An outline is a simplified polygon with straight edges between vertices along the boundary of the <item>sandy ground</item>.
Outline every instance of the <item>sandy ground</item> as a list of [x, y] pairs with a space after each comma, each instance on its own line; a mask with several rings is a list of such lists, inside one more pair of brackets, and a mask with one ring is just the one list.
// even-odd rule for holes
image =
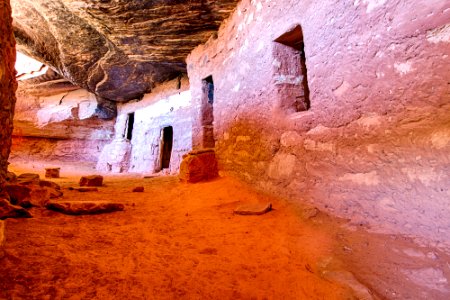
[[[332, 218], [320, 212], [315, 216], [312, 209], [288, 201], [259, 193], [248, 186], [231, 178], [221, 178], [207, 183], [183, 184], [175, 177], [143, 178], [139, 175], [105, 176], [104, 187], [99, 188], [99, 192], [83, 193], [67, 190], [71, 186], [77, 186], [79, 176], [95, 173], [89, 165], [62, 165], [62, 178], [54, 180], [64, 188], [64, 199], [81, 200], [109, 200], [126, 204], [123, 212], [85, 216], [69, 216], [40, 208], [30, 209], [34, 217], [30, 219], [7, 219], [5, 256], [0, 261], [0, 299], [371, 299], [450, 299], [450, 256], [435, 249], [416, 245], [407, 237], [367, 233], [366, 228], [351, 226], [344, 220]], [[239, 204], [271, 201], [275, 210], [260, 216], [234, 216], [233, 211]], [[10, 169], [18, 173], [29, 171], [43, 174], [43, 164], [35, 162], [25, 165], [13, 164]], [[134, 186], [145, 186], [145, 193], [131, 193]]]

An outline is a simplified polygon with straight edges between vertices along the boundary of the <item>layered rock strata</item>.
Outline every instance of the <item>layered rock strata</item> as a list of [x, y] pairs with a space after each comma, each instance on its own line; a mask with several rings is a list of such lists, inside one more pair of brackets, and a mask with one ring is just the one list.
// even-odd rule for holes
[[234, 8], [238, 0], [212, 1], [167, 1], [94, 1], [86, 0], [80, 1], [58, 0], [12, 0], [15, 21], [14, 28], [20, 50], [48, 65], [73, 83], [82, 87], [105, 99], [121, 101], [137, 98], [150, 91], [155, 84], [177, 76], [181, 72], [185, 72], [185, 58], [196, 45], [204, 42], [215, 33], [220, 24]]

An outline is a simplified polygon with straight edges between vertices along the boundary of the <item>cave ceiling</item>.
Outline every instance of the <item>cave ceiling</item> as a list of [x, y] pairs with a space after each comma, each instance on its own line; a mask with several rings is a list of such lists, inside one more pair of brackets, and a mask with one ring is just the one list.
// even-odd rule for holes
[[185, 58], [194, 47], [207, 41], [217, 30], [222, 21], [227, 18], [237, 4], [237, 0], [210, 1], [206, 0], [155, 0], [151, 1], [135, 0], [11, 0], [14, 22], [14, 28], [18, 50], [46, 64], [74, 84], [87, 89], [102, 98], [114, 101], [125, 101], [137, 98], [150, 91], [154, 85], [175, 77], [186, 71]]

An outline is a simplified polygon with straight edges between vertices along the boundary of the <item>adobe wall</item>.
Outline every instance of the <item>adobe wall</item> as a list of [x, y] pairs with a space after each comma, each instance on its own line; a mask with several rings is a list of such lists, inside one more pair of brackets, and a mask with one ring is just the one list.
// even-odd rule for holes
[[[118, 115], [116, 120], [114, 140], [104, 148], [97, 164], [97, 169], [106, 172], [132, 172], [150, 174], [161, 171], [161, 130], [167, 126], [173, 126], [173, 143], [169, 168], [165, 169], [165, 173], [174, 174], [178, 172], [183, 154], [189, 152], [192, 148], [192, 132], [191, 101], [188, 78], [181, 78], [164, 83], [153, 89], [151, 93], [144, 95], [143, 99], [118, 105]], [[127, 131], [130, 112], [135, 114], [131, 140], [127, 140]]]
[[[217, 37], [196, 48], [187, 59], [189, 79], [194, 110], [193, 139], [194, 148], [202, 148], [201, 108], [202, 104], [202, 79], [212, 75], [214, 82], [214, 133], [220, 168], [255, 184], [264, 190], [287, 196], [298, 201], [307, 201], [332, 214], [350, 219], [355, 224], [364, 224], [377, 231], [410, 234], [434, 241], [437, 246], [450, 246], [450, 91], [449, 87], [450, 43], [450, 11], [443, 0], [426, 1], [416, 0], [299, 1], [289, 0], [275, 1], [243, 0], [234, 13], [222, 26]], [[293, 85], [298, 73], [296, 69], [287, 74], [280, 74], [281, 63], [276, 55], [276, 39], [297, 25], [302, 25], [311, 108], [306, 111], [294, 112], [284, 109], [277, 84], [280, 78], [292, 78]]]

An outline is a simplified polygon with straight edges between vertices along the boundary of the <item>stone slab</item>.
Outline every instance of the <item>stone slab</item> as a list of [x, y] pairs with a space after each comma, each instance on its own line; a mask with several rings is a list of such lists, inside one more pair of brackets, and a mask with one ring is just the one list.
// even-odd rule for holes
[[46, 206], [49, 209], [57, 211], [65, 214], [74, 215], [83, 215], [94, 214], [107, 213], [116, 211], [120, 211], [124, 210], [124, 205], [120, 203], [116, 203], [107, 201], [49, 201]]
[[244, 204], [238, 207], [234, 210], [234, 213], [240, 215], [261, 215], [266, 213], [272, 210], [272, 204], [270, 203], [253, 203], [251, 204]]
[[17, 177], [17, 182], [21, 184], [39, 184], [40, 178], [41, 177], [37, 174], [31, 173], [23, 173]]
[[94, 187], [82, 187], [78, 188], [74, 187], [70, 187], [67, 189], [72, 190], [74, 190], [80, 192], [98, 192], [98, 188]]

